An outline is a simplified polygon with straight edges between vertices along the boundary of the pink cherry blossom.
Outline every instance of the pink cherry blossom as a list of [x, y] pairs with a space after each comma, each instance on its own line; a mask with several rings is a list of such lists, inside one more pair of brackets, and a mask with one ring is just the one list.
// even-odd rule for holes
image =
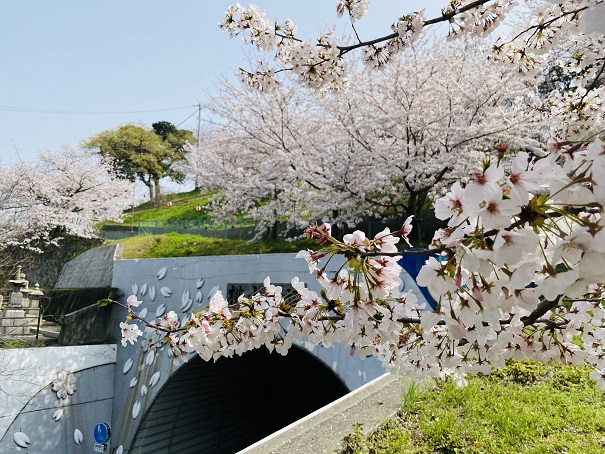
[[126, 346], [127, 342], [134, 344], [137, 340], [143, 333], [143, 332], [138, 329], [138, 325], [121, 322], [120, 327], [122, 336], [121, 341], [122, 346]]

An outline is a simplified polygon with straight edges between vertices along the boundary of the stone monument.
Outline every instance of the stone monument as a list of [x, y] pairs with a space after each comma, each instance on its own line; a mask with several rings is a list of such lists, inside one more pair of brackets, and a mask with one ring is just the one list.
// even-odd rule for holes
[[40, 290], [37, 283], [33, 291], [29, 289], [29, 282], [25, 279], [25, 275], [22, 271], [21, 266], [18, 266], [15, 278], [9, 281], [12, 287], [7, 303], [3, 306], [0, 315], [0, 336], [18, 337], [28, 335], [32, 326], [37, 326], [39, 314], [39, 303], [40, 297], [44, 295]]

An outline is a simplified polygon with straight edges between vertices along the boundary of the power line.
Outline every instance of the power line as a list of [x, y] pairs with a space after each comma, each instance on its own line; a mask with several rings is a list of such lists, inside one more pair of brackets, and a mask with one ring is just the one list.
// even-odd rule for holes
[[[198, 113], [198, 110], [196, 110], [184, 120], [175, 126], [178, 128], [179, 127], [193, 116]], [[195, 106], [193, 107], [197, 107], [199, 106]]]
[[70, 110], [52, 109], [32, 108], [9, 106], [0, 106], [0, 112], [36, 113], [49, 114], [81, 115], [102, 115], [125, 114], [132, 114], [149, 113], [169, 111], [186, 109], [190, 109], [192, 107], [197, 107], [197, 105], [186, 105], [188, 106], [175, 107], [162, 109], [158, 109], [134, 111], [84, 111]]

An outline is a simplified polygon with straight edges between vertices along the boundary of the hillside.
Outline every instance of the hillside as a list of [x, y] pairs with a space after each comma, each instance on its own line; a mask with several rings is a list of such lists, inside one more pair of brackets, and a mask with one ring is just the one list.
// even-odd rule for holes
[[[122, 225], [129, 225], [143, 221], [155, 220], [162, 221], [187, 220], [197, 220], [212, 221], [206, 209], [210, 198], [214, 195], [212, 192], [201, 195], [199, 190], [193, 190], [188, 192], [169, 194], [162, 196], [162, 202], [157, 206], [151, 202], [146, 202], [135, 207], [134, 210], [126, 210]], [[107, 222], [102, 224], [101, 227], [107, 225], [120, 225], [120, 223]], [[201, 207], [200, 211], [195, 210], [197, 206]], [[172, 206], [168, 206], [168, 202], [171, 202]]]
[[[254, 229], [254, 223], [242, 221], [236, 225], [216, 225], [208, 214], [207, 206], [214, 193], [207, 193], [200, 195], [199, 191], [193, 190], [188, 192], [166, 195], [159, 207], [148, 201], [125, 213], [124, 223], [104, 223], [98, 226], [101, 231], [121, 231], [125, 236], [107, 241], [106, 244], [120, 243], [124, 245], [123, 255], [126, 259], [249, 254], [297, 252], [302, 249], [313, 247], [317, 249], [317, 242], [308, 240], [287, 241], [283, 240], [263, 240], [250, 242]], [[157, 234], [138, 234], [130, 237], [132, 230], [138, 233], [144, 232], [161, 233]], [[196, 234], [203, 231], [204, 235]]]
[[251, 242], [243, 240], [237, 240], [218, 238], [209, 238], [197, 235], [189, 235], [174, 233], [160, 235], [143, 235], [117, 240], [109, 241], [105, 244], [120, 243], [124, 245], [123, 258], [127, 259], [142, 258], [154, 258], [200, 256], [232, 255], [297, 252], [302, 249], [311, 248], [317, 248], [318, 242], [311, 240], [299, 240], [295, 241], [277, 240], [263, 240]]

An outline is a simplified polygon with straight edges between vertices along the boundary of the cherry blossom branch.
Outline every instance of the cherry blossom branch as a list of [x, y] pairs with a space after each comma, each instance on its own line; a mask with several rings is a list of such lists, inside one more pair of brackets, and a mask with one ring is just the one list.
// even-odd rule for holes
[[[464, 6], [447, 13], [445, 12], [440, 16], [423, 21], [423, 26], [427, 26], [437, 24], [442, 22], [449, 21], [453, 18], [488, 2], [492, 0], [476, 0]], [[395, 32], [381, 37], [366, 41], [361, 41], [358, 43], [346, 46], [338, 46], [341, 55], [344, 55], [349, 52], [362, 47], [372, 46], [383, 42], [398, 38], [400, 36], [398, 32]]]

